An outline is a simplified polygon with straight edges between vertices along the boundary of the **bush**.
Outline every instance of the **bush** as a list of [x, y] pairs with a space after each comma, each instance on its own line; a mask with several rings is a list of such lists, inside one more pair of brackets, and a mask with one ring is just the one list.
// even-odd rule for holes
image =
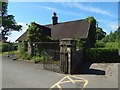
[[18, 50], [21, 55], [25, 50], [24, 49], [24, 43], [22, 42], [18, 44]]
[[0, 43], [0, 52], [4, 52], [8, 51], [8, 43]]
[[32, 59], [33, 61], [38, 62], [43, 62], [44, 60], [44, 56], [40, 55], [42, 56], [34, 56]]
[[97, 48], [101, 48], [105, 47], [105, 43], [101, 41], [100, 41], [96, 43], [95, 44], [96, 49]]
[[120, 56], [118, 54], [118, 49], [113, 49], [99, 48], [90, 48], [92, 49], [87, 49], [86, 52], [86, 56], [85, 56], [87, 61], [92, 62], [96, 62], [96, 63], [100, 62], [100, 63], [104, 62], [109, 63], [116, 63], [120, 62]]
[[3, 52], [8, 52], [8, 50], [11, 51], [13, 51], [14, 48], [12, 47], [14, 47], [13, 44], [14, 43], [9, 43], [5, 42], [7, 43], [0, 43], [0, 51]]
[[26, 60], [30, 60], [31, 58], [31, 54], [30, 56], [28, 52], [23, 52], [18, 54], [21, 54], [19, 55], [21, 59]]
[[105, 48], [109, 48], [118, 49], [118, 44], [120, 43], [116, 42], [108, 42], [105, 44]]

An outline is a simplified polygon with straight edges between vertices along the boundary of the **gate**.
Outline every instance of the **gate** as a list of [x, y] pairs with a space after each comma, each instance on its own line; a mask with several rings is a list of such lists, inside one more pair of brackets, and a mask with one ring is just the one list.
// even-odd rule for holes
[[59, 45], [60, 49], [58, 50], [51, 49], [47, 50], [45, 50], [42, 52], [44, 55], [44, 61], [43, 65], [44, 69], [45, 69], [58, 72], [68, 74], [72, 74], [73, 72], [73, 65], [72, 67], [73, 63], [72, 65], [73, 61], [73, 52], [77, 51], [76, 50], [76, 47], [75, 40], [67, 38], [68, 39], [63, 39], [61, 40]]
[[10, 57], [14, 60], [18, 59], [17, 58], [15, 52], [16, 50], [17, 52], [18, 44], [19, 43], [8, 43], [8, 57]]
[[43, 68], [49, 70], [54, 71], [60, 73], [64, 73], [61, 71], [61, 67], [60, 56], [60, 52], [59, 51], [49, 50], [45, 50], [47, 51], [43, 51], [42, 54], [44, 54], [44, 57]]

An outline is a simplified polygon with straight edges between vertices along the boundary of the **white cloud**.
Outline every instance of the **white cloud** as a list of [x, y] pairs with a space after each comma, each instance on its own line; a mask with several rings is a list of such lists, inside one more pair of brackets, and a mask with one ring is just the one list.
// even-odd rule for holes
[[46, 9], [47, 10], [54, 12], [58, 12], [64, 14], [76, 16], [81, 16], [83, 14], [80, 13], [68, 11], [63, 10], [52, 7], [44, 6], [37, 6], [37, 7]]
[[106, 10], [104, 10], [100, 8], [89, 6], [85, 6], [82, 4], [75, 2], [71, 3], [62, 3], [62, 5], [65, 5], [70, 7], [74, 7], [84, 11], [87, 11], [99, 14], [110, 16], [112, 17], [113, 16], [112, 13]]
[[56, 8], [43, 6], [42, 8], [46, 9], [50, 11], [56, 11], [57, 9]]
[[22, 30], [18, 31], [12, 31], [10, 36], [9, 36], [7, 41], [14, 42], [15, 42], [17, 38], [18, 38], [25, 32], [28, 27], [25, 23], [19, 22], [16, 24], [21, 25], [22, 25]]
[[108, 35], [111, 31], [113, 32], [117, 30], [118, 28], [118, 21], [105, 20], [101, 20], [103, 19], [99, 20], [98, 21], [98, 22], [104, 24], [106, 29], [105, 31], [107, 32]]
[[118, 24], [114, 23], [112, 25], [112, 23], [108, 25], [113, 32], [117, 30], [118, 28]]

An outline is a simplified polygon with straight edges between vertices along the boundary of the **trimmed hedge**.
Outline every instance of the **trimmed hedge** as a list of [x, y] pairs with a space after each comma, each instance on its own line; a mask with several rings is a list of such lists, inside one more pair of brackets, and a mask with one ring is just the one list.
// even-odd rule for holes
[[107, 63], [116, 63], [120, 62], [120, 56], [118, 54], [118, 49], [114, 49], [100, 48], [90, 48], [92, 49], [87, 49], [86, 52], [86, 56], [85, 56], [87, 61], [91, 62], [100, 63], [106, 62]]

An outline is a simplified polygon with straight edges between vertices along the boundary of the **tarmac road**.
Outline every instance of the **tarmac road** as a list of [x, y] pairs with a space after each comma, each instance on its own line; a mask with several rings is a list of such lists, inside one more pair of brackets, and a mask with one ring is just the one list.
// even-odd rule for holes
[[[82, 83], [78, 81], [81, 79], [75, 79], [75, 80], [69, 75], [61, 74], [46, 70], [43, 69], [42, 64], [35, 64], [31, 62], [23, 61], [14, 61], [11, 59], [5, 56], [2, 56], [2, 88], [51, 88], [49, 87], [54, 88], [52, 87], [59, 88], [62, 86], [63, 89], [64, 87], [69, 88], [76, 88], [71, 86], [73, 85], [70, 82], [74, 83], [79, 82], [79, 87], [85, 84], [86, 84], [85, 87], [86, 88], [118, 88], [118, 63], [114, 64], [100, 64], [94, 63], [96, 64], [91, 65], [91, 70], [89, 71], [94, 71], [93, 69], [105, 70], [105, 75], [97, 75], [92, 72], [91, 74], [84, 74], [86, 73], [79, 75], [71, 75], [74, 76], [76, 78], [82, 78], [85, 80], [81, 80], [86, 82]], [[61, 86], [58, 84], [62, 84], [60, 83], [64, 83], [67, 85], [61, 85]], [[107, 89], [110, 90], [112, 90], [111, 89]], [[97, 71], [98, 74], [98, 70]], [[78, 86], [78, 83], [77, 84]], [[57, 84], [57, 87], [56, 86]], [[114, 90], [116, 89], [113, 89]]]
[[46, 70], [43, 69], [41, 64], [35, 64], [31, 62], [21, 61], [13, 61], [13, 60], [9, 58], [3, 57], [2, 60], [2, 88], [47, 88], [51, 87], [54, 83], [58, 81], [62, 78], [64, 77], [64, 75], [53, 72]]
[[[34, 88], [32, 89], [37, 88], [44, 88], [48, 89], [50, 88], [51, 90], [53, 89], [52, 87], [62, 79], [64, 80], [61, 81], [65, 83], [61, 85], [61, 89], [62, 88], [75, 88], [77, 87], [72, 83], [71, 82], [70, 76], [69, 75], [61, 74], [54, 72], [43, 69], [42, 64], [34, 64], [33, 62], [21, 61], [17, 60], [15, 61], [5, 56], [3, 56], [2, 59], [2, 88]], [[84, 84], [84, 82], [79, 82], [78, 81], [79, 85], [77, 88], [81, 88]], [[53, 87], [56, 88], [60, 88], [60, 87]], [[65, 84], [68, 83], [66, 84], [68, 85], [63, 85]], [[66, 80], [65, 79], [62, 78], [66, 78]], [[60, 81], [59, 85], [61, 83]], [[72, 81], [74, 82], [73, 79]], [[67, 80], [67, 82], [65, 81]]]

